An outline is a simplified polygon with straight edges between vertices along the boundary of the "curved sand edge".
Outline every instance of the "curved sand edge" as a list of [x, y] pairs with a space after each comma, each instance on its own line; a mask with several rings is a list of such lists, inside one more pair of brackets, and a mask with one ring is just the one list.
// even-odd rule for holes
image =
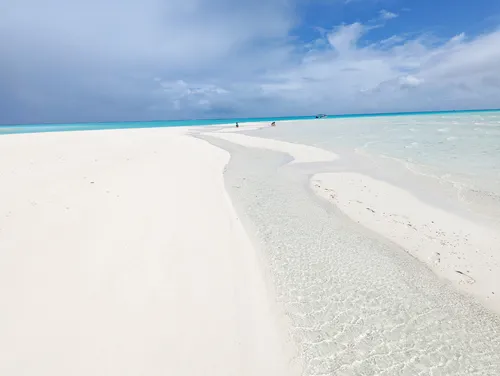
[[195, 375], [200, 374], [235, 375], [290, 375], [289, 357], [276, 322], [277, 318], [253, 249], [225, 190], [222, 172], [229, 159], [228, 153], [205, 142], [185, 135], [187, 129], [142, 129], [15, 135], [1, 136], [0, 148], [9, 158], [0, 159], [1, 186], [0, 247], [0, 298], [2, 302], [0, 313], [0, 369], [10, 375], [32, 374], [71, 375], [103, 374], [112, 375]]
[[287, 153], [291, 155], [294, 159], [290, 164], [300, 163], [323, 162], [333, 161], [339, 158], [337, 155], [331, 152], [318, 148], [301, 144], [298, 144], [275, 140], [238, 134], [213, 132], [215, 133], [204, 133], [204, 135], [215, 137], [247, 147], [259, 148]]
[[[354, 221], [399, 245], [415, 257], [429, 266], [437, 275], [450, 281], [460, 290], [475, 296], [487, 307], [500, 314], [500, 255], [498, 248], [500, 237], [494, 230], [422, 202], [410, 193], [403, 189], [382, 181], [357, 173], [337, 172], [316, 174], [311, 179], [310, 183], [314, 192], [335, 205]], [[294, 163], [333, 161], [339, 157], [333, 153], [316, 147], [275, 140], [236, 134], [210, 133], [210, 135], [244, 146], [272, 150], [289, 154], [294, 158]]]
[[500, 237], [494, 230], [422, 202], [410, 193], [398, 187], [362, 174], [342, 172], [343, 173], [323, 173], [314, 175], [311, 180], [311, 186], [314, 192], [331, 202], [335, 205], [354, 221], [396, 243], [412, 255], [429, 266], [436, 274], [449, 280], [460, 289], [476, 296], [487, 306], [500, 313], [500, 256], [498, 252]]

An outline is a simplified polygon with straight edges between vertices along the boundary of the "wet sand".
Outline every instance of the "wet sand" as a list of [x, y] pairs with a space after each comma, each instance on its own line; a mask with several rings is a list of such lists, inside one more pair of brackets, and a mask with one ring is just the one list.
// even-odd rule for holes
[[491, 228], [427, 204], [401, 188], [361, 174], [344, 172], [345, 173], [327, 173], [314, 175], [311, 181], [312, 188], [319, 195], [334, 204], [354, 221], [399, 245], [402, 249], [429, 266], [438, 276], [450, 281], [460, 290], [471, 294], [483, 304], [500, 314], [500, 229]]

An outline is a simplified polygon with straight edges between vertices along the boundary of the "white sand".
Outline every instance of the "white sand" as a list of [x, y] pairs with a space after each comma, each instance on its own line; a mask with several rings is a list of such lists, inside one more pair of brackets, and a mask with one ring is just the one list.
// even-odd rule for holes
[[500, 231], [477, 224], [471, 221], [431, 206], [421, 201], [407, 191], [379, 180], [355, 173], [325, 173], [314, 175], [311, 184], [315, 192], [333, 203], [353, 220], [398, 244], [415, 257], [429, 265], [438, 275], [451, 281], [462, 290], [476, 296], [487, 306], [500, 313]]
[[[264, 121], [258, 122], [249, 122], [239, 123], [239, 127], [237, 128], [234, 123], [227, 125], [223, 125], [223, 129], [218, 130], [218, 132], [223, 133], [235, 133], [249, 131], [257, 130], [265, 128], [271, 128], [270, 122]], [[283, 123], [287, 123], [296, 122], [296, 120], [282, 120], [277, 122], [277, 126]], [[304, 122], [303, 120], [299, 122]]]
[[0, 136], [0, 374], [9, 376], [126, 375], [290, 375], [288, 346], [277, 324], [278, 316], [266, 287], [255, 250], [251, 246], [224, 189], [222, 172], [230, 154], [204, 142], [185, 135], [186, 129], [141, 129], [108, 131], [10, 135]]
[[225, 128], [218, 131], [218, 132], [225, 133], [232, 133], [245, 131], [256, 130], [269, 127], [269, 123], [265, 122], [252, 122], [250, 123], [240, 123], [238, 128], [236, 128], [235, 124], [231, 124], [231, 125]]
[[338, 156], [331, 152], [318, 148], [301, 144], [298, 144], [281, 141], [250, 136], [246, 135], [222, 133], [204, 133], [207, 135], [215, 137], [237, 144], [248, 147], [266, 149], [286, 153], [292, 156], [294, 159], [290, 164], [298, 163], [319, 162], [323, 162], [336, 160]]

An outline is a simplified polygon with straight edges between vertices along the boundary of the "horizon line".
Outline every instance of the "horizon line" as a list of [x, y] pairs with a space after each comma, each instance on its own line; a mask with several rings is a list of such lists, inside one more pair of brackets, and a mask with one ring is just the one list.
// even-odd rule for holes
[[[88, 122], [83, 121], [79, 122], [34, 123], [0, 124], [0, 128], [5, 127], [30, 126], [55, 126], [64, 125], [95, 124], [135, 123], [152, 123], [163, 122], [167, 123], [184, 122], [204, 122], [204, 125], [209, 125], [210, 120], [221, 124], [225, 121], [232, 122], [236, 121], [241, 122], [245, 122], [262, 121], [274, 119], [289, 119], [293, 118], [314, 119], [316, 115], [302, 115], [288, 116], [285, 115], [281, 116], [240, 117], [224, 118], [209, 118], [187, 119], [172, 119], [166, 120], [162, 119], [150, 120], [133, 120], [93, 121]], [[476, 109], [444, 110], [407, 111], [393, 112], [350, 113], [336, 114], [329, 114], [323, 119], [334, 118], [365, 117], [371, 117], [407, 115], [445, 114], [460, 113], [483, 112], [500, 112], [500, 108], [494, 109]]]

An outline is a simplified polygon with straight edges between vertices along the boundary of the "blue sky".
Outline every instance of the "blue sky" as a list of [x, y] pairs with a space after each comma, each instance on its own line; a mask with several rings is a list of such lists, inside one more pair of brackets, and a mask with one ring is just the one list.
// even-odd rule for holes
[[236, 117], [406, 111], [500, 107], [500, 2], [493, 0], [458, 1], [444, 0], [403, 1], [399, 0], [259, 0], [247, 1], [215, 0], [8, 0], [0, 9], [0, 124]]

